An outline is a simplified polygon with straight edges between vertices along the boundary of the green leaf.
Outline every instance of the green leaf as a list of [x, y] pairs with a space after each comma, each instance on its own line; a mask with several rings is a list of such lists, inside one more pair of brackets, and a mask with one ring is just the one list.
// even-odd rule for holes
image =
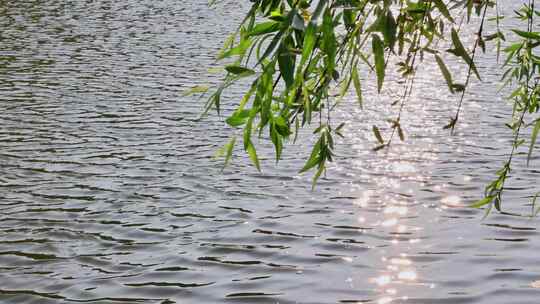
[[353, 82], [357, 97], [358, 102], [361, 108], [363, 107], [363, 100], [361, 84], [359, 77], [357, 68], [354, 66], [352, 69], [352, 78]]
[[517, 51], [521, 48], [523, 47], [523, 43], [521, 42], [517, 43], [515, 43], [505, 48], [503, 51], [507, 53], [512, 53]]
[[329, 78], [333, 75], [336, 64], [337, 41], [336, 40], [331, 10], [328, 8], [325, 12], [323, 16], [323, 22], [322, 26], [323, 36], [321, 48], [324, 52], [326, 54], [325, 59], [326, 66], [325, 68], [327, 73], [330, 77]]
[[342, 122], [335, 130], [336, 133], [339, 133], [341, 130], [346, 124], [346, 122]]
[[312, 183], [312, 189], [313, 191], [315, 187], [318, 180], [324, 171], [326, 167], [324, 163], [321, 163], [319, 166], [317, 171], [313, 178]]
[[190, 89], [182, 94], [182, 96], [185, 96], [202, 93], [206, 93], [209, 89], [209, 87], [208, 86], [198, 85], [199, 86], [195, 86]]
[[272, 118], [277, 132], [284, 137], [288, 137], [291, 133], [290, 128], [286, 120], [286, 119], [281, 116], [280, 116]]
[[479, 208], [483, 206], [491, 203], [495, 197], [493, 196], [488, 196], [470, 205], [471, 208]]
[[226, 146], [226, 151], [225, 160], [223, 168], [227, 167], [231, 159], [234, 146], [235, 146], [236, 140], [236, 136], [232, 137], [230, 141]]
[[257, 36], [277, 31], [280, 29], [282, 23], [273, 21], [269, 21], [267, 22], [260, 23], [254, 26], [252, 30], [248, 33], [248, 36]]
[[453, 83], [451, 74], [441, 57], [437, 55], [435, 55], [435, 58], [440, 69], [446, 82], [451, 93], [454, 93]]
[[528, 39], [540, 40], [540, 33], [536, 32], [530, 32], [518, 30], [516, 29], [512, 29], [513, 32], [522, 37]]
[[310, 158], [309, 158], [304, 166], [300, 171], [300, 173], [303, 173], [321, 163], [322, 158], [320, 156], [322, 138], [317, 141], [317, 142], [314, 146], [311, 153]]
[[247, 50], [250, 46], [252, 42], [250, 39], [245, 39], [240, 42], [236, 47], [228, 49], [222, 49], [219, 53], [217, 59], [219, 60], [233, 56], [238, 55], [243, 55]]
[[282, 137], [277, 130], [276, 125], [274, 123], [270, 128], [270, 130], [271, 140], [274, 145], [276, 156], [276, 163], [280, 160], [283, 147], [282, 138]]
[[255, 74], [255, 71], [251, 70], [251, 69], [235, 65], [228, 65], [230, 66], [226, 66], [225, 69], [226, 71], [232, 74], [238, 75], [247, 76]]
[[233, 115], [226, 119], [226, 123], [233, 127], [236, 127], [245, 124], [249, 116], [250, 110], [243, 110], [235, 112], [234, 111]]
[[540, 131], [540, 119], [537, 119], [536, 123], [533, 129], [531, 137], [531, 142], [528, 153], [527, 160], [527, 165], [528, 167], [532, 154], [532, 152], [536, 143], [537, 138]]
[[376, 152], [377, 151], [381, 150], [387, 146], [386, 144], [382, 144], [378, 146], [372, 149], [372, 150]]
[[282, 29], [277, 33], [268, 45], [268, 46], [263, 54], [259, 59], [257, 66], [262, 63], [265, 59], [270, 58], [270, 56], [280, 41], [284, 33], [284, 30]]
[[390, 9], [387, 13], [383, 20], [382, 27], [382, 32], [385, 44], [392, 50], [393, 50], [396, 40], [397, 29], [397, 25], [395, 20]]
[[289, 51], [288, 51], [286, 47], [282, 45], [278, 57], [278, 63], [280, 71], [287, 88], [288, 90], [294, 83], [295, 58]]
[[432, 1], [435, 5], [441, 14], [446, 18], [452, 23], [455, 23], [447, 7], [442, 0], [432, 0]]
[[376, 138], [379, 142], [380, 144], [384, 144], [384, 141], [379, 130], [377, 126], [373, 125], [372, 129], [374, 134]]
[[316, 35], [317, 27], [315, 23], [311, 22], [310, 22], [307, 27], [305, 32], [303, 44], [301, 61], [300, 65], [303, 67], [312, 53], [315, 46]]
[[355, 10], [349, 9], [344, 9], [343, 14], [343, 21], [346, 26], [346, 27], [350, 27], [354, 26], [354, 21], [356, 17], [356, 12], [353, 11]]
[[468, 64], [479, 80], [481, 80], [481, 78], [473, 61], [461, 42], [459, 36], [457, 32], [453, 27], [451, 35], [454, 48], [451, 52], [460, 57]]
[[384, 50], [384, 45], [378, 35], [374, 34], [372, 36], [372, 48], [375, 58], [375, 67], [377, 78], [377, 84], [378, 92], [380, 93], [384, 80], [385, 74]]
[[405, 141], [405, 136], [402, 128], [401, 127], [401, 126], [398, 122], [397, 126], [398, 134], [401, 141]]
[[535, 212], [536, 204], [537, 200], [540, 195], [540, 191], [538, 194], [537, 192], [532, 202], [532, 206], [533, 216], [537, 216], [540, 212], [540, 207], [537, 208]]
[[251, 142], [252, 129], [254, 117], [256, 113], [256, 112], [255, 108], [253, 108], [247, 123], [245, 127], [244, 126], [243, 135], [244, 148], [247, 152], [248, 147]]
[[252, 142], [250, 141], [247, 146], [247, 151], [249, 156], [253, 163], [256, 167], [259, 172], [261, 171], [260, 167], [260, 163], [258, 158], [256, 150]]

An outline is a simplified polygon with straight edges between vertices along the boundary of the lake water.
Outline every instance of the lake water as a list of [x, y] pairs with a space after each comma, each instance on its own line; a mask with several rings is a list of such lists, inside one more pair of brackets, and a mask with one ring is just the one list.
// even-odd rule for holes
[[[181, 94], [195, 84], [218, 84], [221, 76], [207, 71], [221, 65], [213, 60], [224, 39], [238, 24], [249, 2], [229, 1], [210, 10], [202, 0], [42, 1], [0, 1], [0, 303], [378, 303], [445, 303], [540, 304], [540, 256], [539, 219], [529, 219], [531, 196], [540, 188], [540, 159], [537, 155], [527, 168], [521, 156], [515, 165], [515, 175], [505, 197], [505, 211], [523, 215], [493, 214], [483, 220], [484, 211], [463, 207], [478, 197], [508, 155], [511, 135], [502, 122], [508, 119], [508, 107], [496, 90], [501, 72], [493, 64], [493, 55], [482, 55], [479, 64], [485, 82], [475, 81], [465, 100], [462, 119], [454, 136], [442, 128], [457, 109], [458, 97], [449, 95], [436, 65], [424, 63], [402, 118], [408, 140], [396, 143], [388, 152], [374, 153], [373, 123], [388, 131], [387, 119], [395, 116], [397, 108], [388, 106], [402, 87], [397, 76], [390, 77], [386, 96], [375, 96], [367, 80], [364, 110], [360, 109], [350, 97], [335, 116], [348, 122], [337, 150], [338, 158], [314, 191], [310, 191], [311, 176], [297, 174], [309, 152], [310, 139], [288, 146], [283, 161], [275, 165], [270, 144], [262, 139], [258, 145], [263, 161], [263, 173], [258, 173], [239, 150], [231, 166], [221, 173], [221, 163], [211, 157], [233, 132], [214, 114], [199, 121], [203, 100]], [[237, 100], [242, 88], [237, 87], [226, 93], [226, 110]], [[464, 65], [450, 66], [463, 77]]]

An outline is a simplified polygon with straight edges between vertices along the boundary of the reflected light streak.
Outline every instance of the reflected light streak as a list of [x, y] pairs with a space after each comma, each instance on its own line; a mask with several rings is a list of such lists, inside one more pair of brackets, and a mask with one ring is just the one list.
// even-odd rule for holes
[[414, 244], [422, 242], [421, 241], [421, 239], [410, 239], [409, 242], [410, 244]]
[[407, 259], [393, 258], [389, 261], [393, 264], [396, 265], [404, 266], [408, 266], [412, 265], [412, 261]]
[[441, 201], [442, 204], [453, 207], [460, 207], [464, 206], [461, 200], [461, 197], [460, 197], [456, 195], [449, 195], [451, 196], [444, 197]]
[[397, 232], [402, 233], [406, 232], [408, 228], [407, 226], [403, 225], [399, 225], [397, 229]]
[[372, 283], [373, 282], [380, 286], [384, 286], [389, 284], [390, 282], [391, 284], [391, 277], [388, 275], [382, 275], [376, 278], [372, 279]]
[[398, 223], [398, 219], [396, 218], [392, 218], [382, 222], [381, 225], [381, 226], [386, 227], [390, 227], [394, 226]]
[[404, 206], [387, 206], [384, 210], [383, 212], [386, 214], [397, 214], [403, 216], [407, 214], [408, 212], [408, 207]]
[[406, 270], [398, 273], [398, 279], [402, 280], [411, 281], [415, 281], [417, 278], [417, 273], [413, 270]]
[[374, 191], [370, 190], [366, 190], [368, 191], [363, 192], [361, 196], [353, 203], [361, 207], [367, 207], [370, 200], [374, 193]]
[[377, 301], [377, 304], [387, 304], [392, 302], [393, 300], [393, 298], [389, 297], [385, 297], [380, 299]]

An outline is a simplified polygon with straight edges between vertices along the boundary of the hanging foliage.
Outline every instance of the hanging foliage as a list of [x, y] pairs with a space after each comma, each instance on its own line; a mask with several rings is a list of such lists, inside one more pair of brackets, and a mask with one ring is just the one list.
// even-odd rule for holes
[[[400, 123], [402, 109], [413, 89], [415, 73], [422, 59], [427, 56], [433, 57], [450, 92], [455, 95], [459, 108], [445, 127], [452, 133], [459, 121], [459, 116], [471, 77], [482, 79], [475, 60], [480, 50], [485, 52], [487, 43], [494, 44], [498, 59], [501, 51], [507, 56], [502, 65], [507, 69], [502, 80], [515, 89], [509, 98], [514, 104], [514, 120], [508, 124], [515, 137], [508, 159], [495, 180], [486, 187], [485, 197], [474, 204], [475, 207], [489, 206], [501, 210], [502, 195], [517, 147], [529, 143], [528, 159], [530, 159], [540, 130], [538, 71], [540, 59], [533, 51], [540, 45], [540, 33], [534, 30], [534, 18], [540, 14], [531, 0], [515, 13], [524, 24], [524, 28], [511, 30], [516, 40], [503, 50], [500, 46], [509, 34], [499, 27], [500, 16], [496, 1], [490, 0], [267, 0], [251, 0], [251, 7], [237, 31], [228, 38], [217, 58], [234, 62], [225, 66], [226, 75], [221, 85], [210, 92], [204, 113], [212, 109], [220, 111], [221, 95], [232, 83], [249, 79], [250, 85], [231, 116], [224, 121], [232, 127], [241, 129], [243, 134], [243, 147], [259, 171], [259, 160], [253, 139], [267, 132], [275, 148], [276, 162], [280, 159], [285, 143], [296, 137], [300, 128], [314, 125], [316, 140], [300, 172], [314, 171], [313, 181], [314, 185], [334, 157], [334, 137], [340, 136], [344, 123], [331, 119], [332, 113], [345, 94], [351, 91], [355, 92], [360, 108], [363, 103], [363, 88], [359, 71], [375, 74], [377, 91], [384, 94], [387, 70], [397, 70], [405, 80], [403, 96], [395, 103], [399, 108], [397, 116], [390, 119], [391, 127], [390, 134], [383, 134], [378, 126], [373, 126], [373, 135], [379, 144], [373, 150], [389, 148], [396, 135], [404, 141], [405, 133]], [[451, 70], [445, 63], [443, 52], [456, 57], [469, 69], [465, 83], [456, 83]], [[474, 45], [466, 45], [464, 35], [472, 35], [464, 30], [462, 24], [469, 22], [474, 14], [480, 20], [478, 30], [473, 32]], [[224, 149], [225, 163], [229, 163], [236, 140], [234, 136]], [[532, 138], [522, 138], [524, 128], [532, 128]], [[440, 40], [446, 40], [452, 49], [442, 49]], [[195, 87], [194, 92], [206, 92], [206, 88]], [[338, 96], [330, 95], [330, 91], [338, 89]], [[488, 10], [493, 17], [487, 20]]]

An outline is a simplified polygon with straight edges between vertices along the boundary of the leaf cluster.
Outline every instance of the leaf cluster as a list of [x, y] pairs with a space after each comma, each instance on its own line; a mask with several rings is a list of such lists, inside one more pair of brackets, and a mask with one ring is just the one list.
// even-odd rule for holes
[[[260, 163], [253, 138], [268, 137], [274, 146], [276, 162], [280, 160], [285, 143], [296, 139], [302, 127], [312, 127], [315, 138], [311, 151], [300, 172], [314, 170], [314, 184], [334, 158], [335, 135], [342, 136], [343, 122], [332, 120], [332, 113], [350, 91], [354, 92], [358, 106], [364, 105], [365, 78], [374, 73], [377, 92], [384, 93], [385, 77], [393, 69], [406, 80], [403, 96], [392, 105], [398, 107], [397, 116], [388, 119], [391, 135], [385, 135], [377, 125], [372, 128], [377, 150], [389, 147], [395, 134], [403, 141], [406, 136], [401, 124], [401, 112], [413, 88], [415, 73], [420, 63], [431, 55], [451, 93], [461, 95], [456, 115], [445, 128], [454, 129], [458, 121], [461, 105], [472, 74], [480, 81], [481, 76], [475, 62], [476, 49], [486, 50], [486, 43], [494, 43], [498, 54], [508, 34], [498, 26], [501, 19], [495, 0], [251, 0], [251, 7], [236, 32], [228, 38], [218, 56], [218, 60], [226, 60], [225, 75], [222, 84], [209, 93], [204, 86], [192, 88], [193, 92], [209, 94], [204, 113], [212, 109], [220, 112], [223, 91], [235, 83], [241, 81], [249, 84], [249, 88], [237, 103], [235, 111], [225, 121], [242, 135], [243, 148], [260, 171]], [[537, 75], [539, 59], [532, 50], [540, 44], [540, 33], [534, 31], [531, 20], [538, 13], [530, 3], [515, 14], [529, 25], [527, 30], [513, 29], [512, 33], [520, 39], [503, 50], [507, 57], [503, 65], [508, 68], [504, 78], [508, 83], [517, 82], [516, 90], [510, 98], [515, 101], [515, 113], [537, 113], [539, 108], [538, 100]], [[511, 159], [500, 173], [497, 181], [488, 186], [485, 199], [473, 205], [477, 207], [495, 202], [495, 206], [500, 209], [500, 196], [511, 167]], [[457, 82], [450, 67], [443, 61], [446, 56], [454, 56], [469, 68], [465, 83]], [[540, 129], [540, 119], [526, 124], [519, 114], [517, 119], [509, 125], [517, 135], [524, 125], [533, 126], [529, 154], [529, 160]], [[468, 23], [473, 15], [480, 17], [481, 21], [478, 31], [473, 33], [474, 45], [464, 45], [466, 32], [461, 30], [463, 22]], [[237, 141], [235, 136], [226, 146], [222, 153], [228, 164]], [[495, 23], [491, 33], [484, 33], [484, 22]], [[488, 10], [495, 10], [495, 17], [486, 19]], [[452, 45], [444, 50], [440, 45]], [[516, 140], [514, 147], [523, 144]]]

